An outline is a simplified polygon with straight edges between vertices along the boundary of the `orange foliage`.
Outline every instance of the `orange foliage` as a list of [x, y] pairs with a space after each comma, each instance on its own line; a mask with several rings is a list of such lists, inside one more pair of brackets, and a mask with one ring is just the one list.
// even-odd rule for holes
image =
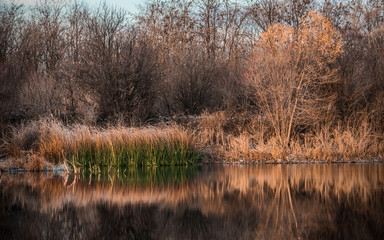
[[317, 11], [310, 11], [305, 17], [301, 19], [300, 29], [298, 29], [298, 39], [300, 44], [298, 46], [317, 51], [323, 58], [323, 59], [329, 63], [333, 62], [343, 52], [342, 47], [342, 41], [341, 34], [337, 32], [337, 31], [329, 19], [327, 19]]
[[270, 26], [261, 36], [259, 43], [261, 48], [267, 53], [269, 52], [274, 54], [278, 51], [286, 51], [288, 48], [293, 47], [300, 53], [311, 51], [328, 63], [334, 62], [336, 58], [342, 54], [342, 39], [340, 35], [332, 24], [330, 20], [327, 19], [317, 11], [310, 11], [306, 16], [301, 19], [299, 27], [295, 29], [291, 26], [279, 23]]
[[262, 35], [259, 41], [260, 46], [267, 52], [270, 51], [274, 53], [276, 53], [276, 51], [281, 51], [282, 49], [293, 43], [294, 30], [293, 28], [287, 25], [282, 24], [278, 23], [278, 24], [271, 25], [266, 32], [262, 33]]

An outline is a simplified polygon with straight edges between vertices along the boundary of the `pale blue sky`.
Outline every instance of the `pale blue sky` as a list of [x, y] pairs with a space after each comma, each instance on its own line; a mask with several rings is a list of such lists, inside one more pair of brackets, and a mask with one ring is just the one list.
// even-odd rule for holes
[[[133, 13], [137, 12], [137, 5], [142, 4], [146, 1], [144, 0], [97, 0], [84, 0], [82, 1], [90, 3], [90, 5], [94, 5], [99, 3], [100, 2], [104, 1], [108, 3], [116, 6], [121, 7]], [[30, 6], [36, 4], [37, 1], [38, 3], [38, 0], [0, 0], [0, 2], [14, 2], [26, 5], [26, 6]]]
[[144, 1], [142, 0], [109, 0], [106, 2], [109, 2], [117, 6], [120, 6], [125, 8], [130, 11], [135, 12], [133, 11], [137, 10], [137, 5], [144, 3]]
[[[137, 5], [142, 4], [146, 1], [143, 0], [106, 0], [104, 1], [110, 4], [124, 8], [127, 10], [131, 12], [136, 12], [137, 10]], [[87, 2], [93, 3], [93, 2], [97, 3], [101, 1], [94, 1], [88, 0]]]

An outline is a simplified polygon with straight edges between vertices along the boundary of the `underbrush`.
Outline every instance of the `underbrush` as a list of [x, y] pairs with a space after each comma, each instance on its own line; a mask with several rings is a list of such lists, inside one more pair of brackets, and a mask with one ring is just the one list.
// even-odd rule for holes
[[266, 120], [258, 116], [249, 116], [229, 115], [223, 112], [211, 114], [203, 114], [198, 125], [198, 137], [199, 141], [203, 146], [213, 149], [214, 155], [218, 161], [235, 161], [260, 162], [291, 162], [314, 161], [330, 162], [345, 161], [351, 161], [371, 159], [382, 159], [384, 156], [384, 138], [382, 134], [376, 132], [372, 126], [368, 118], [361, 118], [352, 123], [323, 127], [300, 134], [297, 134], [292, 137], [289, 145], [281, 143], [274, 133], [273, 129], [268, 124]]

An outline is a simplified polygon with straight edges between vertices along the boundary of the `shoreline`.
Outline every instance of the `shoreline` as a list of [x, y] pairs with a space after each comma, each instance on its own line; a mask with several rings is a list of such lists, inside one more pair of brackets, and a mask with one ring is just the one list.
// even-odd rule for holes
[[[155, 166], [141, 166], [147, 168], [158, 168], [162, 167], [166, 168], [171, 167], [194, 167], [217, 166], [240, 166], [238, 167], [246, 166], [269, 165], [323, 165], [327, 164], [331, 165], [356, 164], [384, 164], [384, 158], [372, 158], [374, 159], [356, 160], [327, 161], [313, 161], [307, 160], [281, 161], [277, 160], [273, 161], [255, 162], [257, 161], [246, 161], [242, 160], [236, 161], [208, 161], [191, 165], [177, 165], [173, 166], [169, 165]], [[9, 167], [3, 166], [4, 163], [7, 164], [7, 158], [0, 158], [0, 173], [16, 174], [23, 173], [59, 173], [57, 172], [66, 173], [74, 173], [73, 171], [69, 171], [65, 169], [65, 164], [59, 164], [55, 165], [51, 163], [47, 162], [46, 164], [51, 164], [50, 168], [38, 169], [29, 169], [13, 167]], [[134, 167], [136, 166], [131, 166], [127, 168]]]

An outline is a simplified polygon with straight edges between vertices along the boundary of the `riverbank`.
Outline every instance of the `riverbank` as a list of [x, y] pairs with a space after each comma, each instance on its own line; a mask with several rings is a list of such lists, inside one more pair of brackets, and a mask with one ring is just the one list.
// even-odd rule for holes
[[[247, 161], [234, 161], [230, 162], [222, 161], [205, 161], [189, 167], [217, 166], [238, 167], [246, 166], [275, 165], [333, 165], [364, 164], [384, 164], [384, 158], [377, 158], [375, 159], [366, 159], [350, 160], [346, 160], [335, 162], [318, 161], [298, 160], [294, 160], [289, 162], [285, 161], [267, 161], [263, 162]], [[0, 174], [5, 173], [13, 175], [15, 174], [34, 173], [69, 173], [73, 172], [73, 169], [68, 168], [68, 165], [62, 164], [58, 164], [56, 165], [49, 162], [43, 162], [43, 168], [37, 169], [18, 168], [13, 166], [22, 166], [22, 160], [18, 159], [2, 159], [0, 162]], [[104, 173], [101, 171], [99, 172], [95, 172], [92, 174], [99, 174]], [[147, 167], [143, 169], [151, 169], [157, 167]], [[81, 168], [76, 170], [81, 172]], [[170, 166], [164, 166], [166, 168]]]
[[74, 171], [83, 168], [96, 172], [106, 169], [122, 169], [133, 166], [144, 166], [193, 165], [211, 163], [236, 164], [280, 163], [379, 162], [384, 159], [384, 140], [382, 135], [374, 131], [368, 122], [363, 120], [346, 126], [339, 125], [331, 127], [324, 127], [312, 131], [294, 134], [288, 145], [281, 142], [271, 128], [260, 117], [230, 116], [222, 111], [212, 114], [204, 114], [198, 117], [182, 118], [143, 127], [127, 127], [123, 125], [115, 126], [97, 127], [78, 124], [67, 126], [56, 120], [46, 119], [30, 122], [13, 128], [2, 140], [1, 151], [4, 157], [0, 164], [0, 169], [21, 169], [29, 171], [42, 170], [53, 170], [59, 166], [66, 171]]

